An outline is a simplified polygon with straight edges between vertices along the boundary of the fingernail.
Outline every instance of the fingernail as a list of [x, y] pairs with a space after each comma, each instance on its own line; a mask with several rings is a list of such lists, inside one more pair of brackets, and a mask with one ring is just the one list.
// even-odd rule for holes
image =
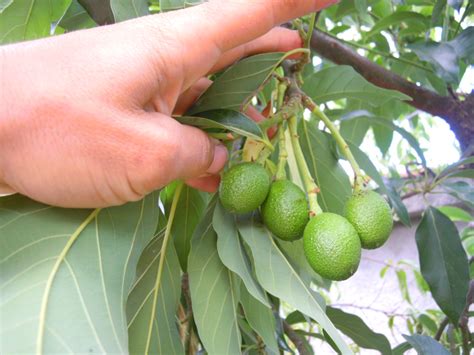
[[225, 164], [227, 160], [228, 154], [227, 149], [224, 145], [220, 144], [216, 144], [215, 147], [214, 156], [213, 161], [207, 171], [208, 174], [212, 174], [213, 175], [218, 173], [223, 169]]

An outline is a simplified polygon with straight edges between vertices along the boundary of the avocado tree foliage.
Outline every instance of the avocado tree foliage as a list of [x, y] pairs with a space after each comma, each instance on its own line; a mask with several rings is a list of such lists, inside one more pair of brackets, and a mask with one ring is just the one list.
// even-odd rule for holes
[[[195, 126], [226, 142], [233, 153], [230, 165], [238, 161], [260, 161], [272, 174], [288, 176], [307, 193], [311, 211], [341, 214], [353, 191], [369, 183], [387, 198], [397, 221], [410, 226], [410, 219], [402, 197], [415, 191], [424, 194], [440, 188], [457, 199], [465, 210], [455, 207], [443, 208], [427, 207], [416, 230], [421, 284], [430, 292], [445, 318], [420, 317], [403, 344], [390, 344], [385, 336], [370, 329], [360, 318], [332, 305], [320, 293], [331, 284], [314, 271], [303, 256], [303, 240], [286, 241], [276, 238], [262, 223], [258, 212], [241, 219], [225, 211], [216, 195], [205, 194], [177, 182], [147, 196], [144, 200], [117, 207], [92, 210], [61, 209], [41, 204], [19, 195], [0, 197], [0, 353], [32, 353], [71, 352], [190, 354], [204, 351], [213, 354], [298, 352], [312, 354], [311, 339], [327, 342], [336, 352], [349, 353], [365, 348], [398, 355], [413, 347], [419, 354], [470, 353], [473, 340], [468, 325], [474, 289], [469, 262], [473, 256], [474, 234], [472, 226], [459, 233], [453, 221], [473, 222], [468, 212], [474, 208], [472, 183], [474, 158], [469, 156], [474, 130], [472, 119], [474, 96], [457, 90], [466, 69], [474, 59], [474, 27], [469, 27], [474, 9], [472, 1], [414, 0], [343, 0], [338, 5], [288, 25], [299, 29], [313, 50], [299, 49], [303, 59], [296, 62], [287, 59], [290, 53], [271, 53], [245, 58], [213, 78], [214, 83], [184, 116], [176, 117], [181, 123]], [[113, 0], [107, 1], [73, 0], [42, 1], [0, 0], [0, 40], [2, 44], [64, 33], [199, 4], [200, 0]], [[398, 124], [407, 115], [417, 116], [415, 109], [443, 117], [450, 125], [467, 155], [458, 162], [436, 172], [429, 169], [417, 139]], [[396, 133], [412, 146], [408, 154], [418, 172], [405, 181], [381, 175], [360, 146], [369, 131], [373, 133], [378, 150], [386, 154]], [[240, 112], [250, 104], [269, 114], [267, 120], [257, 125]], [[339, 162], [347, 158], [356, 175], [348, 175]], [[277, 125], [280, 131], [275, 138], [267, 137], [267, 128]], [[342, 39], [347, 32], [356, 34], [352, 41]]]

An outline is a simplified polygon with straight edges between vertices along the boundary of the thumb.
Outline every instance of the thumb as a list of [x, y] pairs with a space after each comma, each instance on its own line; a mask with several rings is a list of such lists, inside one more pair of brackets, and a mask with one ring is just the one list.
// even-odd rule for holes
[[226, 147], [216, 140], [211, 138], [200, 129], [182, 124], [168, 116], [157, 113], [148, 113], [148, 125], [146, 138], [139, 144], [143, 146], [141, 154], [151, 154], [143, 160], [145, 166], [141, 169], [137, 169], [139, 176], [135, 175], [141, 190], [152, 191], [178, 179], [188, 179], [218, 174], [223, 168], [227, 160], [228, 154]]

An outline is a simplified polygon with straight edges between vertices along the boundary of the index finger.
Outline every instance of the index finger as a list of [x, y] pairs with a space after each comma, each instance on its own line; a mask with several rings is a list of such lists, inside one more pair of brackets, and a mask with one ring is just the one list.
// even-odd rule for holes
[[[182, 32], [188, 38], [195, 38], [197, 34], [201, 43], [217, 47], [220, 51], [224, 52], [262, 36], [277, 25], [292, 19], [317, 11], [334, 3], [339, 0], [222, 0], [212, 0], [199, 6], [182, 11], [181, 15], [185, 15], [187, 24], [183, 24]], [[195, 20], [188, 22], [191, 15]], [[173, 21], [178, 19], [173, 15]]]

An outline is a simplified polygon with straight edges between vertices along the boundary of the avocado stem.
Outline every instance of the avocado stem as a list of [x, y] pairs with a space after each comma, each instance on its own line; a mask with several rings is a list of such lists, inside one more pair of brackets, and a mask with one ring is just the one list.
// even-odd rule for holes
[[306, 191], [308, 197], [310, 212], [310, 217], [314, 217], [314, 216], [323, 212], [317, 201], [317, 195], [320, 190], [316, 184], [312, 176], [305, 160], [304, 156], [299, 140], [297, 129], [297, 116], [293, 115], [288, 121], [288, 125], [290, 133], [291, 141], [295, 157]]
[[[288, 157], [288, 153], [286, 148], [285, 125], [283, 120], [278, 125], [278, 136], [279, 156], [277, 169], [276, 174], [276, 180], [284, 180], [287, 178], [286, 173], [286, 166]], [[288, 83], [284, 81], [280, 81], [277, 88], [277, 98], [276, 107], [278, 113], [283, 106], [286, 92], [288, 87]]]
[[285, 129], [283, 122], [279, 124], [278, 131], [278, 139], [279, 155], [277, 168], [276, 175], [276, 180], [284, 180], [287, 178], [286, 171], [286, 166], [288, 157], [288, 153], [286, 148], [286, 144]]
[[316, 103], [312, 99], [305, 95], [303, 97], [303, 102], [304, 106], [310, 110], [315, 116], [322, 120], [327, 128], [328, 128], [339, 147], [341, 151], [349, 162], [354, 172], [354, 192], [357, 193], [362, 191], [365, 186], [365, 182], [361, 171], [359, 166], [354, 157], [347, 143], [344, 139], [340, 133], [338, 129], [328, 117], [321, 111]]

